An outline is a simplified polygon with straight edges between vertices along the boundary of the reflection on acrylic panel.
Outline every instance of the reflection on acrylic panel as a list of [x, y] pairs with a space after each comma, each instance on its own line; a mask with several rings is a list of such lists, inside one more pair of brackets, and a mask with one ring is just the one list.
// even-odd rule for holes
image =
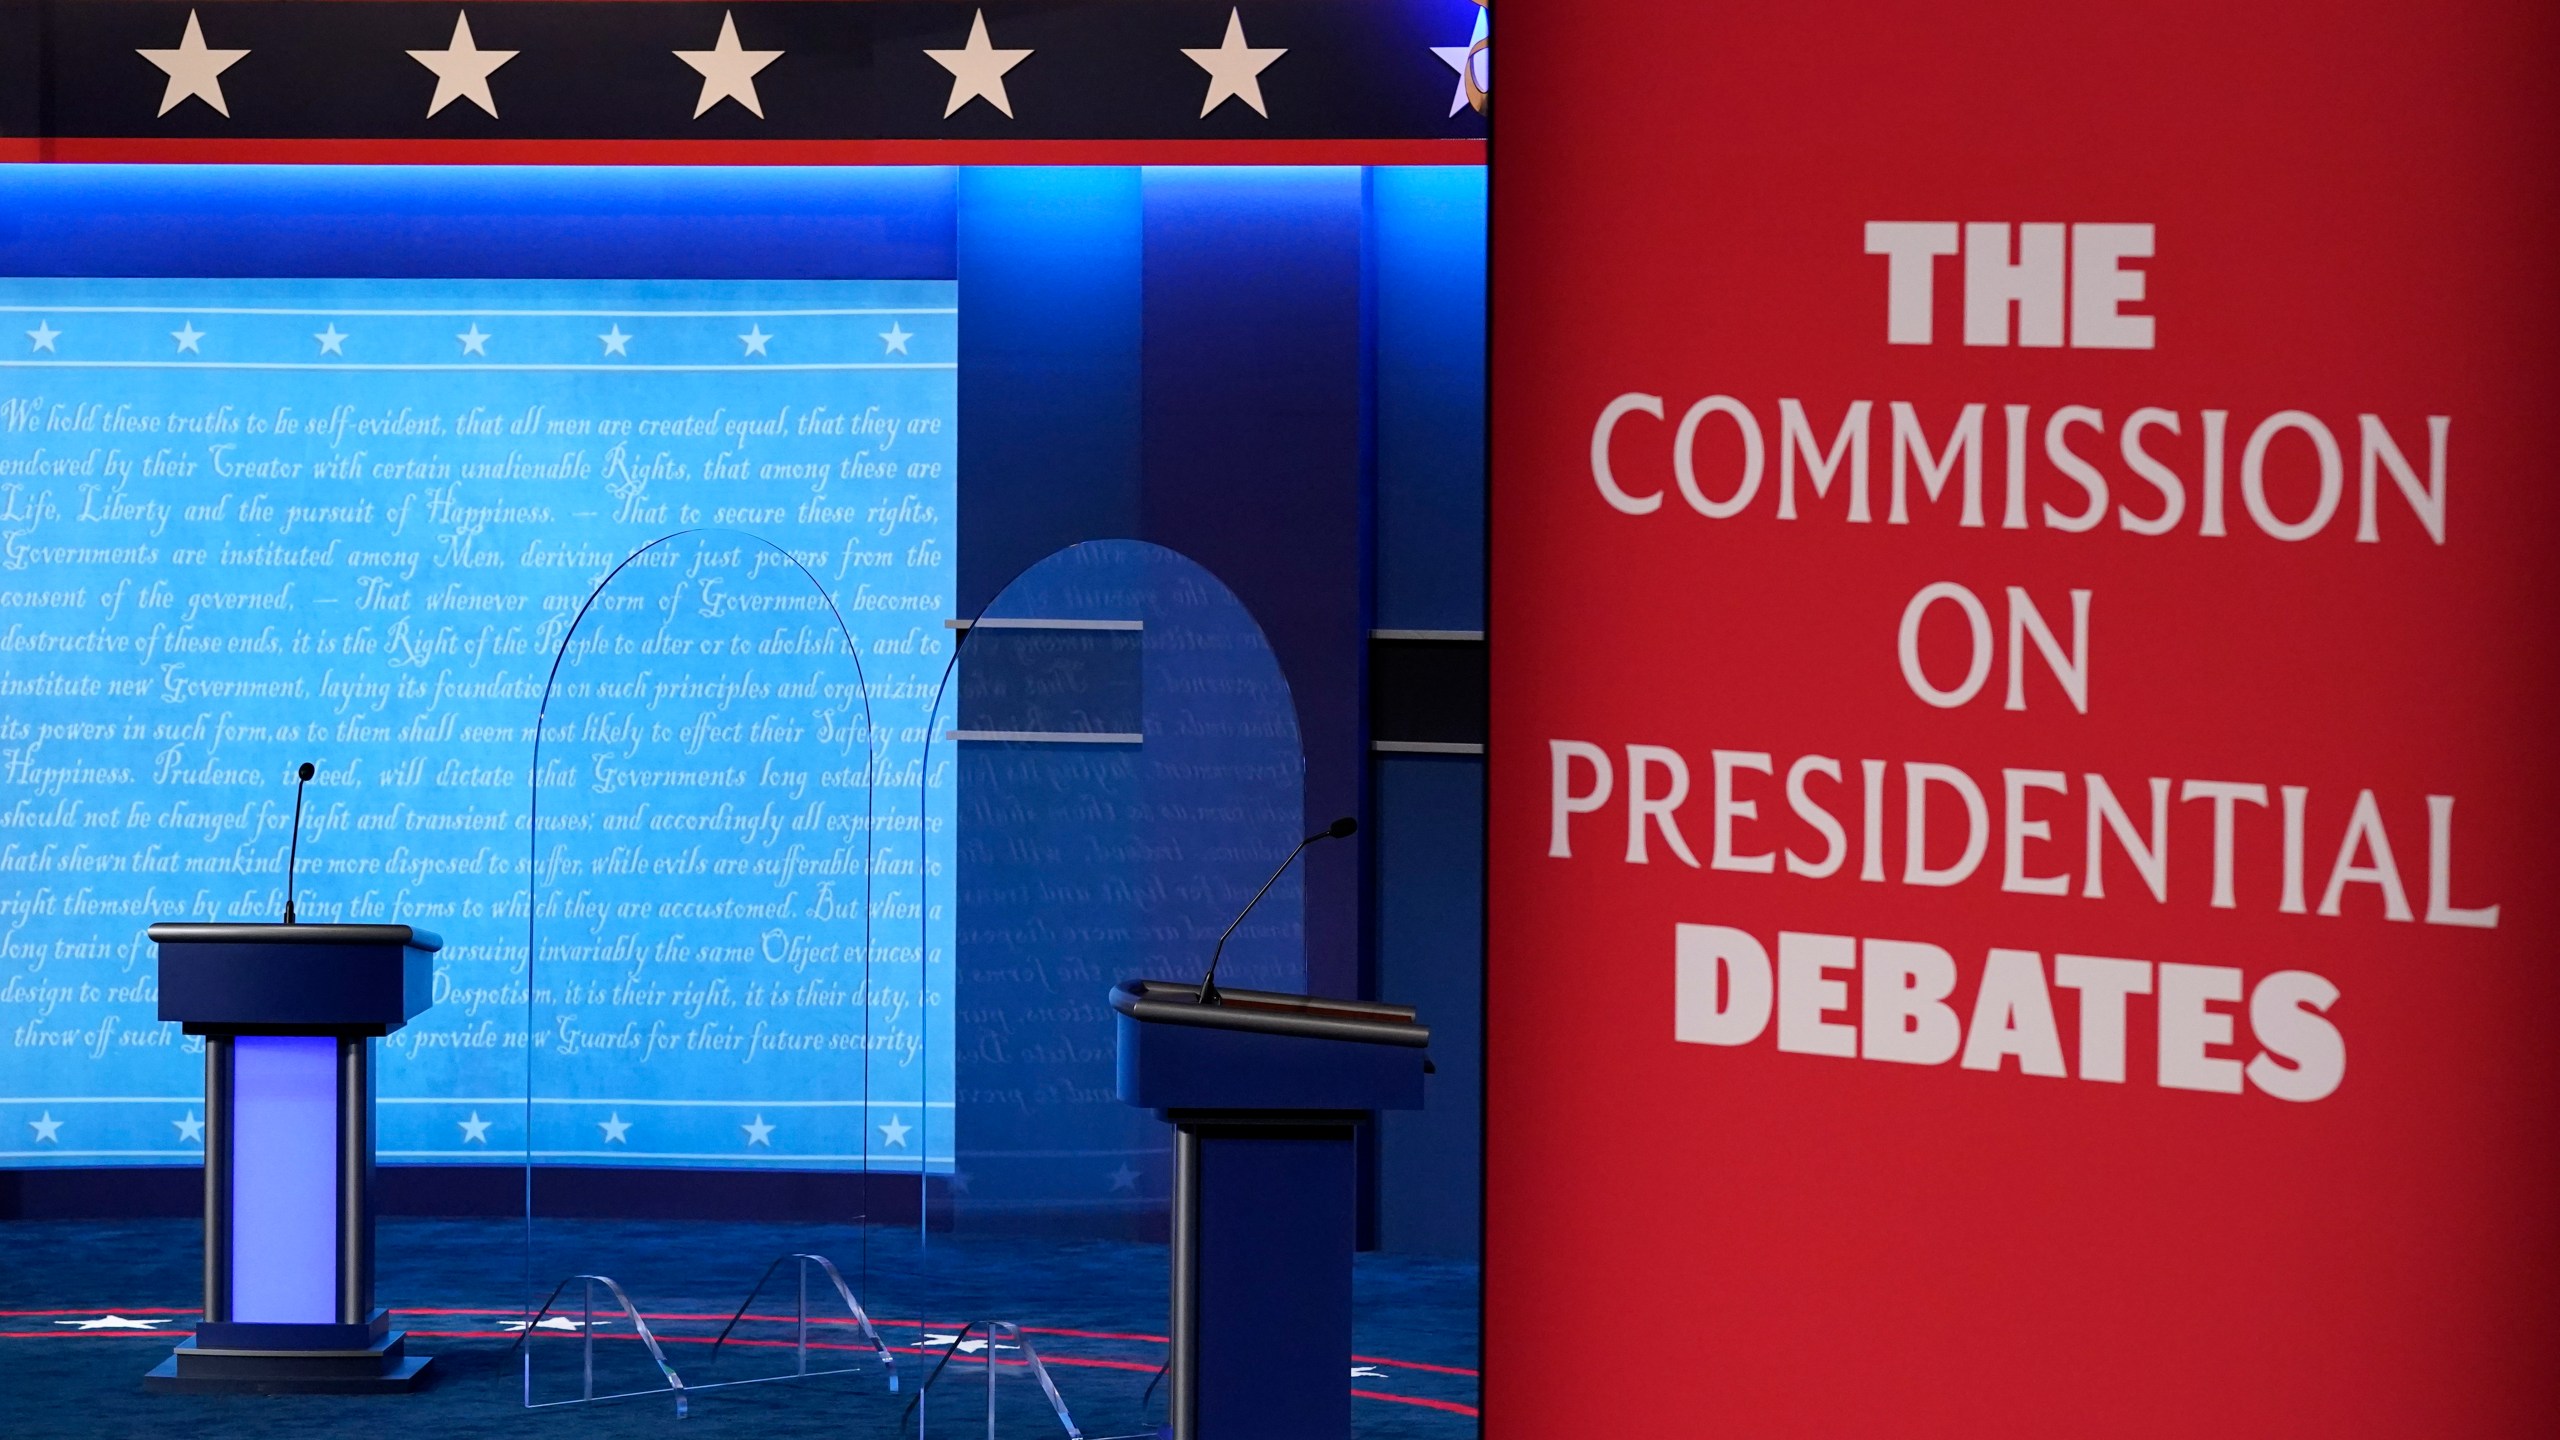
[[[1249, 612], [1213, 575], [1177, 553], [1138, 541], [1106, 541], [1070, 547], [1014, 580], [971, 626], [943, 700], [934, 742], [958, 768], [958, 1111], [961, 1214], [976, 1217], [1160, 1212], [1171, 1187], [1166, 1127], [1118, 1101], [1111, 985], [1131, 977], [1197, 978], [1224, 928], [1303, 833], [1303, 763], [1294, 706], [1277, 660]], [[1304, 989], [1303, 891], [1294, 871], [1272, 889], [1228, 946], [1220, 981], [1235, 988]]]
[[[940, 1004], [912, 933], [873, 918], [917, 914], [930, 824], [911, 783], [885, 795], [873, 780], [881, 769], [917, 774], [920, 730], [910, 667], [886, 663], [905, 640], [874, 636], [868, 661], [813, 572], [822, 555], [793, 553], [738, 531], [712, 529], [674, 534], [631, 557], [586, 605], [547, 684], [536, 773], [529, 1083], [535, 1160], [579, 1165], [617, 1161], [800, 1168], [948, 1166], [917, 1137], [925, 1107], [948, 1108], [948, 1065], [938, 1094], [928, 1095], [922, 1016]], [[890, 693], [875, 700], [865, 679], [876, 665]]]
[[[54, 1096], [43, 1126], [0, 1130], [6, 1164], [184, 1163], [198, 1156], [200, 1060], [155, 1014], [149, 922], [278, 917], [295, 764], [316, 764], [302, 836], [302, 918], [410, 921], [442, 933], [435, 1009], [384, 1045], [382, 1154], [392, 1160], [501, 1158], [522, 1153], [531, 728], [552, 657], [581, 601], [614, 565], [651, 540], [693, 524], [750, 530], [789, 550], [840, 608], [869, 672], [871, 721], [918, 739], [950, 607], [956, 484], [956, 287], [946, 282], [716, 282], [0, 279], [0, 1019], [0, 1095]], [[666, 754], [645, 697], [580, 696], [585, 762], [576, 777], [545, 774], [544, 804], [583, 786], [588, 810], [635, 794], [654, 808], [623, 844], [647, 867], [687, 854], [777, 862], [739, 877], [649, 872], [583, 942], [631, 958], [708, 923], [657, 912], [666, 902], [736, 902], [723, 940], [751, 950], [715, 1001], [668, 955], [580, 989], [576, 1024], [597, 1057], [629, 1054], [621, 1039], [805, 1030], [864, 1035], [884, 1022], [836, 988], [810, 989], [814, 1017], [751, 1015], [748, 996], [805, 984], [859, 875], [806, 869], [869, 837], [840, 828], [869, 802], [811, 728], [777, 776], [750, 762], [757, 719], [816, 728], [829, 700], [780, 693], [808, 679], [807, 609], [755, 610], [785, 577], [695, 551], [695, 574], [645, 572], [670, 624], [721, 648], [716, 672], [772, 691], [731, 702], [738, 785], [647, 788], [601, 769], [608, 734], [650, 736], [625, 763], [637, 775]], [[607, 1160], [734, 1152], [652, 1112], [587, 1132]], [[723, 1093], [789, 1099], [817, 1084], [832, 1038], [815, 1050], [777, 1043]], [[632, 1072], [646, 1102], [708, 1082], [681, 1064]], [[903, 864], [925, 862], [911, 786], [879, 803], [905, 820]], [[652, 684], [708, 664], [700, 654], [648, 656]], [[639, 616], [612, 612], [598, 633], [640, 642]], [[598, 831], [555, 858], [609, 860]], [[777, 1128], [756, 1153], [822, 1138]]]

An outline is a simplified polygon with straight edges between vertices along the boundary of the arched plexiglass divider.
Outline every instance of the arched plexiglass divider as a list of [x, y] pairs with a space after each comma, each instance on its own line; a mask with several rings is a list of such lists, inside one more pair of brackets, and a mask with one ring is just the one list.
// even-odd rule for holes
[[923, 1169], [883, 1141], [874, 1118], [925, 1102], [914, 998], [921, 968], [876, 955], [872, 917], [884, 847], [914, 791], [875, 785], [899, 728], [916, 733], [931, 680], [902, 673], [942, 656], [893, 657], [891, 699], [877, 696], [854, 632], [798, 556], [766, 539], [730, 530], [666, 535], [623, 560], [574, 613], [552, 617], [553, 660], [532, 749], [523, 1108], [527, 1309], [519, 1368], [528, 1406], [664, 1392], [676, 1399], [725, 1385], [852, 1371], [840, 1387], [848, 1428], [893, 1431], [902, 1402], [899, 1357], [872, 1320], [871, 1232], [892, 1221], [906, 1240], [910, 1186], [875, 1186], [876, 1172]]
[[[989, 1334], [996, 1380], [1033, 1357], [1006, 1353], [1001, 1335], [1076, 1324], [1095, 1258], [1065, 1241], [1163, 1238], [1171, 1195], [1171, 1130], [1118, 1098], [1112, 985], [1125, 979], [1199, 977], [1223, 929], [1304, 834], [1304, 763], [1294, 705], [1278, 660], [1247, 608], [1211, 573], [1175, 551], [1144, 542], [1110, 539], [1071, 546], [1026, 569], [976, 614], [952, 622], [956, 641], [932, 707], [911, 801], [928, 835], [951, 835], [947, 868], [926, 848], [917, 917], [883, 925], [925, 956], [917, 1001], [927, 1021], [928, 1088], [955, 1096], [952, 1108], [926, 1110], [908, 1140], [924, 1158], [920, 1330], [904, 1337], [950, 1368], [990, 1363], [965, 1352], [968, 1333]], [[1271, 889], [1227, 945], [1219, 980], [1238, 989], [1304, 990], [1304, 892], [1294, 870]], [[1165, 1396], [1145, 1364], [1064, 1371], [1057, 1390], [1089, 1433], [1155, 1432]], [[1042, 1385], [990, 1383], [985, 1404], [1002, 1434], [1059, 1435], [1063, 1414]]]

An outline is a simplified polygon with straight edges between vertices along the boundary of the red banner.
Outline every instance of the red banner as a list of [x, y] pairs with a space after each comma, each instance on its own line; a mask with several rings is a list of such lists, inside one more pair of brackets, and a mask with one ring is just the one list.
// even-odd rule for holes
[[2560, 297], [2551, 238], [2560, 231], [2560, 12], [2530, 4], [1672, 5], [1590, 0], [1504, 10], [1494, 211], [1494, 673], [1486, 1412], [1493, 1435], [1988, 1436], [2542, 1435], [2560, 1421], [2560, 1060], [2560, 939], [2546, 857], [2560, 795]]

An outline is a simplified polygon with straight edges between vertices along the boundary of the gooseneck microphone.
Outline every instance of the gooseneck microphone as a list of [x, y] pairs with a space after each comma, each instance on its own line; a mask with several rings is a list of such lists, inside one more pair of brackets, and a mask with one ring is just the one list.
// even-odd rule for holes
[[308, 761], [299, 765], [291, 844], [288, 863], [288, 890], [283, 915], [283, 924], [290, 925], [297, 923], [294, 896], [295, 873], [298, 863], [299, 824], [302, 812], [304, 786], [315, 776], [315, 766]]
[[1303, 839], [1280, 864], [1222, 934], [1214, 949], [1211, 961], [1197, 996], [1197, 1004], [1208, 1005], [1221, 1003], [1221, 997], [1213, 982], [1223, 950], [1223, 946], [1272, 886], [1306, 848], [1322, 840], [1346, 838], [1354, 834], [1358, 828], [1355, 818], [1346, 816], [1336, 820], [1325, 829]]

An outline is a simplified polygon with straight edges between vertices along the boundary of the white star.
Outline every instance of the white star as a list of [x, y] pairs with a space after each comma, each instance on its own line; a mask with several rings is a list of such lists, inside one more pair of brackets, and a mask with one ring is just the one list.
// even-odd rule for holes
[[201, 354], [199, 343], [205, 333], [195, 329], [190, 320], [183, 322], [183, 328], [177, 331], [169, 332], [177, 344], [178, 352], [191, 352]]
[[59, 1143], [58, 1132], [62, 1122], [53, 1119], [47, 1110], [38, 1120], [26, 1122], [34, 1132], [34, 1141], [38, 1143]]
[[1458, 79], [1449, 114], [1453, 117], [1470, 106], [1468, 90], [1468, 69], [1475, 46], [1484, 42], [1489, 33], [1489, 18], [1486, 12], [1479, 10], [1469, 44], [1429, 47], [1433, 53], [1457, 73]]
[[49, 321], [40, 321], [39, 327], [25, 332], [31, 340], [32, 350], [58, 353], [55, 343], [61, 332], [49, 326]]
[[1467, 57], [1475, 53], [1475, 47], [1485, 43], [1485, 36], [1493, 30], [1485, 17], [1485, 9], [1475, 12], [1475, 31], [1462, 46], [1431, 46], [1431, 53], [1441, 57], [1441, 63], [1457, 72], [1457, 94], [1449, 98], [1449, 113], [1456, 115], [1467, 106]]
[[491, 336], [481, 331], [475, 321], [467, 331], [458, 333], [456, 337], [462, 344], [464, 354], [476, 354], [486, 356], [485, 345]]
[[463, 1143], [477, 1143], [485, 1145], [491, 1122], [482, 1119], [475, 1109], [467, 1119], [457, 1122], [462, 1134], [461, 1138]]
[[768, 356], [767, 345], [772, 336], [761, 331], [760, 324], [751, 325], [751, 330], [737, 337], [742, 341], [745, 355], [756, 356]]
[[1138, 1174], [1124, 1163], [1108, 1175], [1112, 1191], [1135, 1191]]
[[955, 1347], [960, 1353], [973, 1354], [987, 1349], [987, 1341], [977, 1338], [961, 1340], [956, 1333], [928, 1332], [921, 1343], [926, 1348], [938, 1348]]
[[178, 1121], [170, 1122], [177, 1131], [178, 1140], [202, 1143], [204, 1122], [196, 1117], [191, 1108], [184, 1118]]
[[1468, 103], [1464, 76], [1471, 48], [1467, 45], [1429, 47], [1434, 55], [1450, 66], [1459, 76], [1449, 113], [1453, 117], [1466, 108]]
[[[536, 1329], [576, 1332], [582, 1328], [581, 1322], [564, 1316], [549, 1316], [532, 1327]], [[506, 1331], [521, 1332], [528, 1328], [527, 1322], [520, 1320], [500, 1321], [499, 1328]], [[599, 1320], [592, 1323], [599, 1327], [612, 1322]]]
[[251, 52], [245, 49], [207, 49], [196, 12], [191, 8], [180, 44], [176, 49], [137, 49], [136, 53], [164, 72], [168, 77], [158, 114], [163, 116], [187, 98], [199, 98], [227, 119], [228, 111], [218, 76]]
[[1259, 114], [1268, 117], [1258, 78], [1262, 71], [1287, 52], [1284, 48], [1249, 48], [1237, 9], [1231, 8], [1230, 21], [1221, 45], [1214, 49], [1184, 47], [1183, 53], [1209, 73], [1210, 81], [1200, 116], [1204, 118], [1230, 98], [1241, 99]]
[[603, 344], [605, 355], [628, 356], [627, 345], [633, 337], [621, 331], [617, 321], [610, 330], [597, 336]]
[[324, 332], [315, 332], [313, 338], [320, 344], [320, 353], [327, 354], [343, 355], [343, 342], [349, 337], [343, 332], [339, 331], [332, 321]]
[[912, 332], [905, 332], [897, 321], [893, 320], [893, 325], [890, 331], [880, 333], [879, 337], [884, 341], [884, 353], [908, 354], [908, 341], [913, 338]]
[[1034, 52], [1030, 49], [998, 49], [991, 46], [982, 9], [974, 17], [971, 32], [963, 49], [927, 49], [923, 52], [954, 77], [944, 117], [948, 118], [974, 99], [983, 99], [1008, 118], [1013, 115], [1003, 80], [1005, 74]]
[[752, 1122], [741, 1127], [746, 1133], [748, 1145], [763, 1145], [770, 1148], [770, 1137], [776, 1127], [763, 1121], [760, 1112]]
[[621, 1121], [616, 1110], [603, 1122], [598, 1122], [604, 1141], [610, 1143], [627, 1143], [627, 1133], [632, 1123]]
[[723, 26], [713, 49], [706, 51], [676, 51], [672, 54], [704, 77], [694, 117], [699, 118], [723, 99], [735, 100], [758, 119], [763, 117], [753, 77], [785, 52], [742, 50], [731, 13], [724, 11]]
[[96, 1319], [86, 1320], [57, 1320], [50, 1322], [56, 1325], [74, 1327], [82, 1331], [113, 1330], [148, 1331], [158, 1326], [170, 1323], [168, 1319], [130, 1319], [110, 1313]]
[[457, 99], [468, 99], [494, 119], [498, 113], [489, 84], [489, 75], [520, 53], [515, 51], [478, 50], [468, 25], [467, 14], [459, 12], [451, 40], [446, 50], [410, 50], [406, 53], [437, 75], [437, 84], [427, 113], [430, 118]]
[[1350, 1371], [1350, 1379], [1386, 1379], [1385, 1373], [1376, 1367], [1367, 1365], [1355, 1365]]
[[906, 1146], [906, 1137], [913, 1127], [906, 1124], [894, 1113], [890, 1121], [878, 1127], [883, 1133], [885, 1144], [902, 1148]]

